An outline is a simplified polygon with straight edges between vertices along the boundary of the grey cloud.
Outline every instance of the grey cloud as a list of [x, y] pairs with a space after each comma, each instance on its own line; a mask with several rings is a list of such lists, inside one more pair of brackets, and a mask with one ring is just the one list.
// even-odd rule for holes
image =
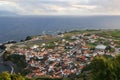
[[[31, 14], [36, 15], [37, 11], [39, 13], [37, 14], [42, 14], [42, 13], [50, 15], [48, 14], [62, 14], [60, 13], [67, 14], [73, 14], [74, 12], [75, 16], [77, 13], [78, 15], [82, 13], [85, 14], [83, 13], [90, 14], [116, 14], [115, 12], [119, 13], [120, 11], [120, 0], [0, 0], [1, 1], [3, 1], [12, 2], [16, 4], [16, 6], [14, 7], [17, 7], [13, 9], [16, 9], [12, 11], [17, 11], [15, 12], [22, 15], [27, 14]], [[78, 6], [75, 6], [76, 5]]]

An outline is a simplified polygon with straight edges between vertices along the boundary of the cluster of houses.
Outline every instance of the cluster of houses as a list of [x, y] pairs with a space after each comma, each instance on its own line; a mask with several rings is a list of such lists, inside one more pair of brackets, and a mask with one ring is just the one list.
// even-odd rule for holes
[[[101, 55], [109, 55], [113, 56], [117, 55], [114, 53], [106, 52], [105, 50], [107, 46], [100, 44], [96, 45], [95, 49], [93, 50], [91, 50], [89, 46], [85, 43], [91, 42], [89, 43], [95, 43], [98, 38], [104, 38], [94, 35], [85, 36], [85, 34], [81, 34], [72, 36], [70, 37], [70, 41], [65, 39], [64, 40], [64, 35], [62, 34], [63, 39], [62, 39], [57, 42], [53, 42], [54, 46], [54, 48], [46, 48], [45, 46], [49, 44], [44, 43], [41, 45], [35, 45], [35, 44], [29, 48], [25, 49], [26, 48], [15, 48], [13, 52], [12, 53], [21, 55], [25, 55], [26, 59], [26, 61], [28, 64], [27, 68], [31, 70], [31, 72], [27, 75], [28, 77], [41, 76], [46, 76], [54, 78], [66, 77], [70, 77], [74, 75], [79, 75], [84, 67], [88, 64], [90, 64], [90, 63], [94, 56]], [[113, 42], [111, 42], [112, 47], [114, 47]]]

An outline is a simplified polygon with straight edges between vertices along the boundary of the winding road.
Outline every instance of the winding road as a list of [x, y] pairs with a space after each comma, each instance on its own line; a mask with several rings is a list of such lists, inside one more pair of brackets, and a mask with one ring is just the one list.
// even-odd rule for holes
[[0, 63], [1, 63], [5, 62], [3, 60], [3, 54], [5, 53], [5, 49], [4, 51], [0, 52]]
[[11, 66], [11, 72], [9, 73], [13, 74], [14, 72], [14, 68], [12, 63], [8, 61], [9, 62], [4, 62], [3, 55], [5, 52], [5, 50], [4, 50], [0, 52], [0, 63], [5, 64], [7, 64], [10, 68]]

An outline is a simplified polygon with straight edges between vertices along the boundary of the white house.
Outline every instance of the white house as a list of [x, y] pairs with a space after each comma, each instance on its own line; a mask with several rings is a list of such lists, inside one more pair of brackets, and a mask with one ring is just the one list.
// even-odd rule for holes
[[39, 45], [34, 45], [31, 47], [31, 49], [35, 49], [39, 47]]
[[98, 50], [105, 50], [106, 48], [106, 46], [101, 44], [99, 46], [98, 44], [95, 48]]

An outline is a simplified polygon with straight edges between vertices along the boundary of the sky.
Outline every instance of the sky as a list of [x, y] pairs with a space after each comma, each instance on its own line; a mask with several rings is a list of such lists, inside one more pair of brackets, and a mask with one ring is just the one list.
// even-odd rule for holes
[[8, 15], [6, 16], [13, 15], [120, 15], [120, 0], [0, 0], [0, 16], [1, 16]]

